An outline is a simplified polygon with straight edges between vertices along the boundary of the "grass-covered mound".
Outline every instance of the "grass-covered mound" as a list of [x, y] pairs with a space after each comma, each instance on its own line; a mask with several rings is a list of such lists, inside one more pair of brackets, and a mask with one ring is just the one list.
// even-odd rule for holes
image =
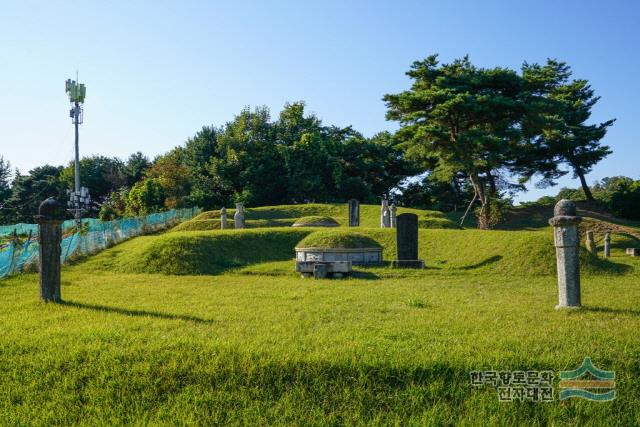
[[296, 246], [298, 248], [319, 248], [323, 249], [327, 248], [350, 249], [373, 248], [380, 248], [381, 246], [378, 242], [369, 236], [361, 233], [343, 230], [330, 230], [313, 232], [300, 241]]
[[293, 224], [294, 227], [335, 227], [340, 226], [338, 222], [332, 218], [328, 216], [308, 216], [297, 219]]
[[169, 233], [156, 236], [144, 236], [124, 243], [101, 253], [87, 261], [95, 268], [126, 273], [154, 273], [182, 275], [217, 274], [231, 268], [257, 263], [292, 259], [294, 245], [311, 231], [303, 229], [284, 229], [273, 228], [254, 230], [231, 230]]
[[[191, 219], [193, 220], [183, 222], [170, 230], [170, 232], [193, 231], [220, 230], [220, 219]], [[265, 219], [261, 220], [245, 220], [245, 228], [286, 227], [293, 225], [293, 220], [289, 219]], [[234, 229], [235, 225], [233, 219], [227, 219], [227, 229]]]
[[[221, 221], [218, 219], [205, 219], [201, 220], [191, 220], [183, 222], [179, 224], [175, 227], [170, 230], [171, 232], [184, 231], [196, 231], [215, 230], [219, 230], [221, 227]], [[234, 221], [227, 219], [227, 228], [234, 228]]]
[[[334, 229], [314, 232], [311, 228], [264, 228], [258, 229], [179, 232], [137, 238], [114, 247], [84, 261], [95, 269], [127, 273], [157, 273], [183, 275], [188, 274], [217, 274], [235, 268], [265, 264], [260, 271], [279, 270], [267, 264], [276, 261], [293, 261], [295, 248], [313, 243], [325, 245], [370, 244], [370, 239], [382, 246], [384, 260], [396, 259], [395, 229], [360, 229], [356, 232], [349, 229]], [[466, 230], [435, 230], [420, 230], [419, 241], [419, 256], [424, 260], [427, 267], [420, 275], [446, 274], [502, 274], [511, 276], [526, 275], [555, 275], [555, 251], [551, 233], [547, 231], [525, 231], [521, 232]], [[581, 254], [582, 270], [585, 274], [601, 273], [610, 274], [619, 274], [628, 271], [628, 266], [615, 261], [609, 261], [593, 257], [583, 250]], [[623, 253], [623, 247], [627, 244], [616, 237], [614, 241], [614, 255]], [[293, 268], [288, 265], [277, 274], [293, 274]], [[393, 269], [388, 271], [383, 268], [380, 274], [396, 274]], [[303, 239], [312, 233], [314, 237], [304, 243]]]
[[[298, 218], [310, 216], [327, 216], [333, 218], [342, 226], [348, 226], [348, 204], [308, 204], [272, 206], [252, 208], [245, 208], [245, 220], [267, 220], [266, 226], [292, 225]], [[399, 207], [396, 214], [415, 213], [418, 217], [420, 228], [437, 228], [456, 229], [460, 227], [441, 212]], [[380, 206], [363, 204], [360, 207], [360, 226], [367, 228], [380, 228]], [[219, 209], [198, 214], [193, 220], [220, 219]], [[272, 220], [291, 220], [287, 225], [285, 222], [273, 224]], [[227, 209], [227, 213], [231, 219], [236, 209]], [[255, 226], [263, 226], [257, 222]]]

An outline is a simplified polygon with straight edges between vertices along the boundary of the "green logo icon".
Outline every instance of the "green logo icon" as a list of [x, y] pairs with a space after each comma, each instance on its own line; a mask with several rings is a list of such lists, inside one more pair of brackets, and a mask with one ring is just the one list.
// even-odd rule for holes
[[561, 371], [559, 387], [561, 390], [559, 394], [559, 399], [562, 400], [574, 397], [595, 401], [611, 401], [616, 397], [615, 384], [615, 371], [604, 371], [597, 368], [593, 365], [590, 357], [585, 357], [581, 366], [572, 371]]

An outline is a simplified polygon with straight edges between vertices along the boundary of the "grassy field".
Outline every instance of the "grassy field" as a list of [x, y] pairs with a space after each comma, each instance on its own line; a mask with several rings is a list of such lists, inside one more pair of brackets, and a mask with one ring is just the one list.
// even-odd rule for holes
[[[583, 255], [583, 310], [556, 312], [557, 295], [550, 230], [527, 231], [421, 230], [421, 254], [429, 267], [423, 271], [395, 270], [386, 266], [358, 269], [353, 278], [329, 281], [302, 280], [293, 273], [293, 247], [316, 229], [267, 229], [177, 232], [133, 239], [63, 270], [63, 305], [47, 305], [38, 301], [37, 275], [16, 276], [0, 282], [0, 415], [2, 425], [210, 425], [214, 424], [251, 425], [636, 425], [640, 424], [640, 260], [624, 256], [625, 237], [615, 236], [613, 256], [609, 262]], [[616, 371], [617, 398], [612, 402], [598, 403], [575, 399], [545, 403], [520, 402], [500, 403], [495, 389], [472, 387], [468, 376], [471, 370], [573, 370], [589, 355], [598, 368]], [[393, 231], [363, 228], [358, 231], [384, 246], [385, 260], [394, 257]]]

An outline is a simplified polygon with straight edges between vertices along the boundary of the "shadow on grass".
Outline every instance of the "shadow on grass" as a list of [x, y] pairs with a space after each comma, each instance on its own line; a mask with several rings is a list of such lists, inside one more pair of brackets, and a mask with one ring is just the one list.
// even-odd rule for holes
[[137, 310], [106, 306], [95, 304], [90, 304], [71, 301], [63, 301], [62, 304], [68, 306], [76, 308], [91, 310], [109, 313], [119, 314], [128, 316], [145, 317], [150, 317], [171, 320], [180, 320], [198, 323], [212, 323], [212, 321], [194, 316], [186, 315], [179, 315], [159, 312], [144, 310]]
[[596, 306], [582, 306], [582, 310], [590, 312], [605, 313], [612, 314], [627, 315], [636, 316], [640, 316], [640, 310], [628, 309], [618, 309], [606, 307]]
[[351, 275], [351, 278], [357, 279], [361, 279], [374, 280], [380, 279], [380, 276], [372, 272], [359, 270], [359, 271], [354, 270]]
[[484, 266], [489, 265], [495, 263], [499, 261], [504, 257], [500, 255], [495, 255], [475, 264], [461, 267], [458, 269], [465, 270], [470, 270], [480, 268]]

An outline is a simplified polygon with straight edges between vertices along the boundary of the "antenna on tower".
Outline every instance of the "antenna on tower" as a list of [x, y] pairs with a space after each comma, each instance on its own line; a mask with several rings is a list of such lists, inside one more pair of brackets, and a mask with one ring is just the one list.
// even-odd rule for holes
[[91, 199], [87, 188], [81, 187], [80, 182], [79, 145], [79, 124], [83, 124], [83, 106], [86, 94], [86, 88], [84, 84], [80, 84], [78, 80], [78, 69], [76, 72], [76, 80], [67, 79], [65, 83], [65, 92], [68, 94], [71, 105], [70, 116], [75, 127], [75, 180], [74, 191], [68, 191], [69, 197], [68, 205], [71, 212], [72, 210], [79, 230], [81, 224], [81, 219], [82, 213], [86, 211], [90, 205]]

